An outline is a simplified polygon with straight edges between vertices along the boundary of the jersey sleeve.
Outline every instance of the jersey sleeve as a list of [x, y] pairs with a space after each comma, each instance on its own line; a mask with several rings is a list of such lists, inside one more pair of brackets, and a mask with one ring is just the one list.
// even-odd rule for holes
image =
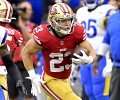
[[82, 32], [81, 36], [82, 34], [82, 39], [83, 41], [86, 40], [87, 37], [86, 32], [83, 26], [81, 26]]
[[83, 26], [84, 25], [82, 25], [78, 23], [76, 23], [77, 28], [76, 26], [75, 30], [76, 28], [76, 32], [74, 33], [77, 33], [76, 36], [78, 38], [79, 42], [84, 42], [82, 41], [86, 40], [87, 37], [86, 32]]
[[40, 35], [40, 31], [38, 31], [39, 29], [39, 27], [37, 27], [33, 29], [33, 38], [37, 44], [41, 45], [41, 42], [39, 37]]
[[4, 45], [6, 42], [8, 32], [4, 27], [0, 27], [0, 47]]
[[109, 45], [110, 43], [110, 37], [108, 28], [107, 27], [106, 32], [105, 34], [102, 42]]
[[104, 28], [105, 26], [104, 22], [105, 24], [106, 22], [110, 16], [116, 12], [117, 11], [113, 8], [111, 8], [107, 10], [105, 14], [105, 16], [102, 22], [103, 22], [103, 26]]
[[21, 34], [21, 33], [16, 30], [14, 30], [15, 32], [14, 37], [15, 35], [17, 46], [20, 46], [23, 42], [23, 38]]
[[46, 28], [44, 28], [44, 25], [39, 25], [41, 26], [37, 26], [37, 27], [33, 29], [33, 38], [37, 44], [43, 47], [46, 46], [44, 45], [47, 39], [46, 32]]

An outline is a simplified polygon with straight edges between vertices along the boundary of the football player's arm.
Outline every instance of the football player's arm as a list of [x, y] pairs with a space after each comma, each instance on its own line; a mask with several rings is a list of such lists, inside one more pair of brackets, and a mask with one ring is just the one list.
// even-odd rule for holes
[[4, 45], [0, 46], [0, 57], [2, 57], [10, 53], [8, 52], [10, 51], [8, 51], [6, 43]]
[[92, 71], [93, 69], [93, 74], [96, 75], [98, 75], [98, 66], [99, 68], [98, 64], [100, 60], [101, 60], [103, 56], [105, 56], [109, 49], [110, 38], [108, 29], [107, 27], [106, 33], [104, 37], [103, 42], [101, 44], [99, 49], [97, 53], [97, 59], [94, 64], [93, 67]]
[[43, 48], [41, 46], [37, 44], [33, 38], [31, 38], [27, 43], [23, 49], [22, 52], [22, 57], [24, 65], [28, 72], [29, 76], [30, 77], [26, 77], [26, 79], [30, 79], [32, 83], [31, 93], [36, 96], [37, 96], [38, 93], [41, 93], [39, 86], [40, 82], [41, 82], [45, 83], [42, 81], [41, 80], [40, 78], [37, 78], [37, 76], [33, 67], [33, 62], [31, 58], [31, 55], [35, 54], [41, 50]]
[[16, 81], [16, 87], [22, 91], [26, 96], [27, 94], [27, 92], [23, 84], [22, 83], [23, 81], [20, 73], [17, 66], [16, 65], [13, 61], [11, 56], [7, 48], [7, 44], [5, 43], [4, 45], [0, 47], [0, 56], [3, 62], [6, 67], [8, 73], [11, 77], [13, 79]]
[[9, 52], [7, 48], [7, 45], [6, 44], [1, 47], [0, 48], [0, 56], [3, 62], [6, 67], [7, 70], [11, 77], [17, 81], [17, 80], [21, 79], [21, 75], [20, 77], [19, 72], [16, 65], [15, 65]]
[[94, 50], [91, 44], [86, 40], [83, 41], [83, 42], [79, 44], [79, 46], [85, 48], [88, 52], [89, 56], [93, 57], [93, 61], [97, 60], [96, 59], [96, 55]]
[[18, 20], [19, 26], [21, 30], [21, 32], [25, 41], [27, 42], [32, 36], [32, 34], [30, 34], [27, 30], [25, 25], [24, 24], [23, 19], [22, 21], [21, 16], [18, 16]]
[[27, 70], [28, 71], [33, 69], [33, 62], [31, 58], [31, 55], [35, 54], [41, 50], [43, 48], [41, 46], [37, 44], [33, 38], [31, 38], [26, 44], [22, 51], [22, 57], [24, 65]]

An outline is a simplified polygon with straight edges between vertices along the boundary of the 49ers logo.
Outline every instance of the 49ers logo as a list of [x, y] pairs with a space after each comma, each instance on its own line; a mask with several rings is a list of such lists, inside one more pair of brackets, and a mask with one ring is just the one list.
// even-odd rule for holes
[[57, 14], [57, 9], [54, 7], [52, 7], [49, 12], [52, 16], [53, 15]]

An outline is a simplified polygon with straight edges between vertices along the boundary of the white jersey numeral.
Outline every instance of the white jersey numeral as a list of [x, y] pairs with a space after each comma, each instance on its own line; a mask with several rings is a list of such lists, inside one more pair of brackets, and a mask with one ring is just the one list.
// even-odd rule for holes
[[50, 62], [50, 71], [53, 72], [61, 72], [65, 70], [63, 69], [67, 69], [67, 71], [70, 67], [70, 64], [66, 64], [65, 66], [59, 66], [59, 68], [55, 68], [55, 64], [59, 64], [63, 62], [61, 61], [65, 60], [62, 58], [67, 56], [65, 55], [69, 56], [70, 54], [69, 50], [68, 52], [66, 52], [63, 56], [63, 53], [52, 53], [48, 56], [52, 58], [52, 60]]

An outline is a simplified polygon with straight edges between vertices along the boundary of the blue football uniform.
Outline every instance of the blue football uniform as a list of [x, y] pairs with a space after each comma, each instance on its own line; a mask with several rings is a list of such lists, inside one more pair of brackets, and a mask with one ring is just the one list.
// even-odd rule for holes
[[[86, 30], [87, 36], [87, 40], [90, 42], [94, 49], [97, 55], [97, 53], [104, 36], [105, 32], [105, 28], [104, 24], [106, 20], [111, 14], [115, 12], [115, 8], [113, 6], [106, 4], [107, 5], [102, 5], [97, 7], [97, 8], [90, 12], [88, 11], [88, 7], [86, 6], [78, 9], [77, 13], [76, 14], [77, 22], [81, 23], [84, 26]], [[94, 95], [95, 100], [100, 100], [100, 96], [102, 99], [102, 97], [104, 93], [105, 83], [105, 78], [103, 78], [102, 74], [103, 68], [104, 68], [106, 64], [106, 61], [105, 56], [104, 58], [100, 60], [99, 64], [99, 68], [98, 70], [99, 72], [97, 77], [92, 74], [92, 69], [93, 65], [92, 64], [88, 65], [82, 65], [80, 69], [81, 78], [81, 82], [84, 86], [86, 94], [90, 97]]]

